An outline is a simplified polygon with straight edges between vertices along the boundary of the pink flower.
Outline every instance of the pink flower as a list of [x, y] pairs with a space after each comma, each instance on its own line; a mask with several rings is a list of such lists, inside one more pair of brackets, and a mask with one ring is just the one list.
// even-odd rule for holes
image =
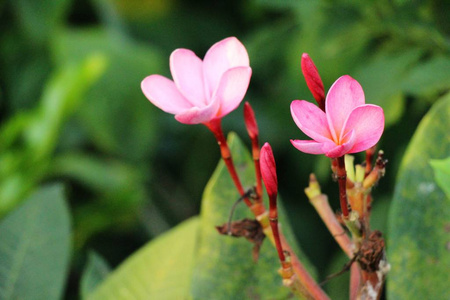
[[236, 108], [244, 97], [248, 87], [251, 75], [251, 69], [249, 65], [249, 59], [246, 49], [239, 40], [234, 37], [229, 37], [213, 45], [207, 52], [203, 61], [190, 50], [186, 49], [178, 49], [172, 52], [170, 59], [170, 67], [173, 81], [160, 75], [150, 75], [142, 81], [141, 88], [146, 97], [156, 106], [164, 111], [175, 115], [176, 120], [182, 123], [189, 124], [207, 123], [215, 119], [221, 118]]
[[312, 103], [302, 100], [294, 100], [291, 104], [291, 114], [297, 126], [307, 135], [314, 140], [290, 140], [294, 147], [303, 152], [311, 154], [324, 154], [329, 157], [334, 158], [342, 156], [348, 153], [361, 152], [375, 145], [379, 140], [384, 129], [384, 114], [382, 108], [378, 106], [369, 104], [365, 104], [365, 98], [362, 88], [358, 82], [349, 76], [346, 75], [339, 78], [332, 86], [327, 95], [325, 105], [325, 112]]

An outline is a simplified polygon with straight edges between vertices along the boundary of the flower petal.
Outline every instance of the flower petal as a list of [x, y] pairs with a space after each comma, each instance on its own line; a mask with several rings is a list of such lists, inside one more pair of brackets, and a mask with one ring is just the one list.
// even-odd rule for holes
[[358, 106], [365, 104], [365, 99], [363, 90], [360, 84], [354, 79], [347, 75], [339, 77], [331, 87], [327, 95], [325, 104], [326, 108], [326, 113], [329, 125], [330, 131], [335, 141], [339, 142], [338, 138], [339, 138], [345, 122], [353, 109]]
[[182, 112], [175, 115], [175, 119], [180, 122], [186, 124], [195, 124], [206, 123], [217, 117], [216, 116], [220, 106], [218, 101], [214, 101], [207, 106], [202, 108], [194, 107], [188, 110]]
[[303, 100], [294, 100], [291, 104], [291, 114], [296, 125], [307, 135], [313, 139], [318, 142], [327, 142], [332, 140], [327, 121], [325, 113], [319, 108], [315, 105], [307, 101]]
[[206, 97], [211, 96], [218, 87], [223, 74], [229, 69], [240, 66], [249, 66], [249, 59], [247, 51], [241, 42], [236, 37], [229, 37], [213, 45], [206, 53], [203, 64], [203, 70], [205, 78], [206, 88], [205, 87]]
[[323, 146], [323, 152], [324, 150], [326, 156], [333, 158], [339, 157], [349, 153], [350, 149], [354, 146], [355, 142], [355, 138], [354, 131], [350, 131], [345, 138], [346, 142], [342, 144], [338, 145], [333, 143], [324, 143]]
[[293, 146], [299, 150], [305, 153], [312, 154], [322, 154], [326, 153], [322, 150], [323, 146], [323, 143], [319, 143], [315, 141], [311, 140], [290, 140]]
[[238, 107], [245, 95], [248, 88], [252, 71], [251, 67], [238, 67], [227, 70], [224, 74], [221, 79], [217, 90], [213, 97], [218, 99], [220, 103], [220, 111], [217, 117], [221, 117], [226, 115]]
[[361, 152], [375, 145], [379, 141], [384, 129], [384, 116], [383, 109], [376, 105], [367, 104], [369, 105], [363, 105], [356, 108], [351, 112], [344, 126], [344, 132], [354, 131], [355, 143], [349, 153]]
[[189, 102], [178, 90], [175, 85], [173, 81], [163, 76], [159, 75], [151, 75], [143, 79], [141, 83], [141, 88], [145, 96], [156, 106], [164, 111], [172, 114], [176, 114], [191, 108], [193, 106]]
[[195, 53], [187, 49], [178, 49], [173, 51], [170, 57], [170, 67], [173, 79], [180, 92], [195, 106], [200, 107], [206, 106], [208, 104], [205, 97], [204, 92], [203, 71], [201, 59], [196, 56]]

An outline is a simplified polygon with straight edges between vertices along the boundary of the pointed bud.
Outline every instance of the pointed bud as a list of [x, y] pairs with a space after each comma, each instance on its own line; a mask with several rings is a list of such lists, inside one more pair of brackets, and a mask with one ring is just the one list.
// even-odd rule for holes
[[275, 160], [273, 154], [272, 149], [269, 143], [265, 143], [260, 152], [260, 165], [262, 178], [266, 188], [267, 193], [269, 197], [269, 217], [270, 225], [272, 230], [274, 241], [276, 246], [280, 261], [282, 265], [283, 269], [287, 266], [286, 258], [284, 254], [283, 248], [281, 244], [280, 236], [278, 226], [278, 221], [277, 198], [278, 186]]
[[254, 112], [251, 106], [248, 102], [245, 102], [244, 107], [244, 119], [247, 130], [250, 138], [253, 139], [258, 136], [259, 132]]
[[272, 149], [269, 143], [265, 143], [261, 150], [260, 157], [260, 161], [261, 173], [264, 184], [270, 200], [270, 206], [273, 206], [272, 202], [275, 201], [275, 208], [276, 206], [276, 200], [277, 196], [278, 186], [276, 171], [276, 166], [273, 154]]
[[325, 92], [322, 80], [314, 63], [307, 53], [302, 53], [301, 66], [302, 72], [305, 78], [307, 85], [317, 102], [320, 108], [325, 112]]

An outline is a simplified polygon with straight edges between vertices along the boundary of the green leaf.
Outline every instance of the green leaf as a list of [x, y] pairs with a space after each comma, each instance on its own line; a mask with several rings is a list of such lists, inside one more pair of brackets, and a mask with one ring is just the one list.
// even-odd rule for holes
[[[221, 161], [206, 187], [203, 197], [201, 215], [201, 221], [197, 259], [195, 265], [192, 281], [192, 295], [194, 299], [286, 299], [290, 294], [290, 290], [283, 286], [281, 278], [277, 272], [280, 267], [279, 260], [275, 249], [267, 239], [261, 248], [259, 260], [256, 264], [252, 258], [252, 251], [253, 245], [244, 238], [235, 238], [218, 234], [215, 226], [226, 223], [233, 203], [238, 199], [239, 195], [223, 162]], [[251, 188], [254, 184], [254, 175], [253, 162], [245, 148], [235, 134], [230, 134], [228, 141], [233, 155], [233, 160], [245, 188]], [[311, 271], [311, 267], [307, 260], [296, 245], [289, 223], [284, 212], [280, 209], [279, 218], [283, 231], [296, 253]], [[249, 209], [241, 202], [233, 216], [234, 220], [253, 217]]]
[[68, 208], [64, 198], [63, 188], [59, 185], [52, 185], [43, 188], [35, 193], [21, 206], [3, 219], [0, 225], [0, 298], [5, 300], [12, 299], [61, 299], [65, 280], [68, 269], [70, 253], [70, 218]]
[[376, 104], [383, 107], [385, 113], [386, 127], [398, 121], [403, 114], [405, 102], [404, 96], [402, 90], [402, 85], [405, 75], [408, 71], [418, 60], [422, 52], [420, 49], [413, 49], [399, 53], [391, 53], [381, 52], [367, 62], [355, 72], [354, 76], [363, 87], [367, 103]]
[[428, 60], [417, 65], [406, 77], [402, 85], [405, 91], [414, 95], [421, 96], [436, 95], [440, 92], [450, 89], [450, 58], [447, 56], [435, 56]]
[[62, 63], [69, 61], [77, 61], [96, 52], [108, 57], [109, 64], [105, 73], [89, 92], [86, 96], [86, 101], [80, 111], [80, 116], [83, 126], [98, 148], [109, 153], [117, 154], [140, 162], [154, 147], [155, 134], [157, 127], [153, 113], [157, 111], [148, 102], [142, 92], [139, 85], [142, 80], [150, 74], [161, 73], [163, 65], [167, 71], [169, 63], [168, 58], [162, 56], [155, 49], [138, 44], [120, 36], [114, 35], [105, 30], [97, 29], [87, 30], [68, 30], [61, 34], [56, 36], [53, 48], [54, 55], [57, 62]]
[[43, 95], [38, 107], [29, 113], [19, 115], [13, 118], [7, 123], [5, 131], [0, 131], [0, 139], [5, 138], [6, 148], [0, 148], [0, 176], [0, 216], [6, 214], [25, 198], [28, 194], [45, 175], [51, 155], [58, 144], [62, 129], [65, 123], [78, 107], [83, 99], [83, 95], [103, 71], [106, 63], [105, 57], [98, 55], [92, 55], [78, 63], [67, 63], [59, 68], [45, 87]]
[[388, 226], [389, 234], [387, 248], [391, 270], [388, 276], [387, 292], [389, 299], [448, 299], [448, 291], [450, 256], [448, 245], [450, 238], [449, 232], [450, 222], [450, 200], [436, 183], [432, 168], [429, 163], [430, 159], [442, 159], [447, 157], [450, 152], [450, 94], [447, 94], [435, 104], [422, 120], [413, 137], [404, 156], [400, 169], [390, 213]]
[[70, 178], [96, 192], [95, 196], [89, 199], [84, 203], [80, 204], [74, 208], [74, 250], [80, 249], [89, 238], [94, 234], [109, 228], [117, 230], [123, 230], [136, 225], [136, 216], [148, 198], [147, 192], [144, 185], [144, 176], [137, 170], [129, 165], [114, 159], [104, 159], [90, 155], [86, 155], [76, 152], [70, 152], [58, 156], [53, 159], [49, 176], [54, 177], [59, 177]]
[[110, 268], [108, 264], [100, 255], [95, 252], [90, 252], [89, 254], [88, 261], [87, 265], [83, 273], [80, 286], [82, 299], [86, 299], [89, 294], [94, 291], [97, 286], [105, 279], [110, 272]]
[[432, 166], [434, 173], [436, 182], [442, 190], [446, 193], [448, 199], [449, 198], [450, 200], [450, 157], [445, 158], [447, 159], [437, 160], [430, 160], [430, 165]]
[[100, 76], [106, 68], [106, 57], [98, 54], [93, 54], [78, 62], [69, 62], [62, 66], [53, 76], [46, 86], [39, 106], [35, 114], [35, 118], [25, 132], [25, 136], [29, 147], [31, 147], [35, 156], [47, 155], [55, 148], [63, 123], [79, 106], [84, 99], [84, 94]]
[[132, 300], [149, 299], [185, 299], [189, 292], [190, 281], [193, 264], [193, 261], [199, 223], [199, 219], [195, 217], [184, 222], [165, 234], [152, 241], [130, 257], [101, 284], [87, 299], [91, 300], [116, 299], [128, 299]]
[[142, 195], [142, 186], [140, 186], [143, 176], [132, 166], [117, 160], [100, 158], [90, 155], [86, 155], [79, 152], [69, 152], [58, 156], [53, 159], [51, 171], [52, 176], [60, 176], [69, 177], [83, 184], [96, 191], [116, 195], [121, 192], [127, 191], [136, 194]]

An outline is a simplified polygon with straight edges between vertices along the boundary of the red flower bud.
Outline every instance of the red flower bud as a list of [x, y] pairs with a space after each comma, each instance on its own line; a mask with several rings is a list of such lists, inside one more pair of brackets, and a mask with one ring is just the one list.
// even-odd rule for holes
[[263, 147], [261, 148], [260, 159], [261, 175], [266, 188], [266, 190], [269, 196], [271, 207], [274, 200], [276, 205], [276, 200], [277, 196], [278, 186], [276, 171], [276, 167], [275, 160], [273, 154], [272, 149], [269, 143], [265, 143]]
[[246, 127], [247, 130], [250, 138], [253, 139], [258, 136], [259, 132], [254, 112], [251, 106], [248, 102], [245, 102], [244, 107], [244, 119]]
[[314, 63], [307, 53], [302, 53], [301, 66], [302, 72], [305, 78], [307, 85], [317, 102], [320, 108], [325, 112], [325, 92], [322, 80]]

